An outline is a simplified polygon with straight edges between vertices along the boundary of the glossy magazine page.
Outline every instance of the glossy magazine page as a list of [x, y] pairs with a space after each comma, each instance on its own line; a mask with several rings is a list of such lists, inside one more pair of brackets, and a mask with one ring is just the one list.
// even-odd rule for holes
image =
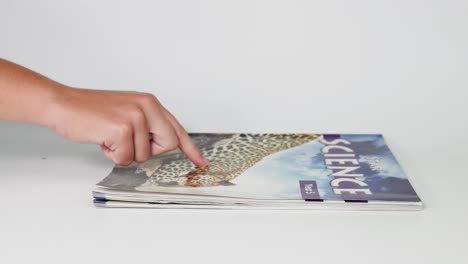
[[381, 135], [293, 134], [191, 134], [192, 139], [209, 161], [209, 166], [201, 168], [196, 167], [179, 151], [174, 151], [152, 158], [147, 162], [126, 167], [115, 167], [108, 177], [99, 183], [94, 197], [106, 200], [103, 190], [124, 191], [129, 192], [134, 196], [144, 197], [151, 193], [174, 194], [216, 197], [229, 197], [245, 199], [321, 201], [354, 201], [358, 202], [377, 201], [421, 203], [419, 198]]

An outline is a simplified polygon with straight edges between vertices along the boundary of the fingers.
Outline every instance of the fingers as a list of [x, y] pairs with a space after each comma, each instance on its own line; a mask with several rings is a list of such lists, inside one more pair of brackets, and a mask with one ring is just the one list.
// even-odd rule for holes
[[151, 155], [157, 155], [173, 150], [177, 148], [179, 144], [179, 140], [173, 127], [164, 114], [164, 110], [157, 100], [153, 95], [149, 94], [139, 94], [138, 102], [142, 109], [145, 114], [150, 133], [152, 134], [151, 149]]
[[118, 119], [114, 120], [113, 129], [108, 140], [101, 145], [101, 147], [107, 157], [119, 165], [129, 165], [132, 161], [143, 162], [147, 160], [151, 155], [150, 146], [150, 142], [148, 137], [149, 131], [144, 113], [141, 109], [136, 106], [128, 105], [130, 106], [121, 107], [121, 113]]
[[157, 155], [174, 149], [179, 147], [184, 154], [197, 166], [205, 166], [209, 164], [203, 157], [197, 147], [195, 146], [185, 130], [171, 113], [162, 106], [154, 95], [148, 94], [140, 94], [140, 98], [139, 101], [146, 114], [150, 129], [153, 134], [152, 154]]
[[135, 108], [131, 112], [127, 113], [131, 116], [133, 127], [133, 140], [135, 152], [135, 158], [134, 156], [135, 161], [139, 162], [143, 162], [147, 160], [151, 155], [151, 143], [149, 139], [149, 130], [146, 118], [143, 111], [139, 108]]
[[175, 133], [171, 125], [167, 122], [160, 122], [159, 125], [152, 133], [151, 149], [152, 155], [158, 155], [176, 149], [178, 146], [178, 139], [175, 135]]
[[123, 122], [115, 127], [113, 134], [101, 147], [104, 151], [107, 157], [113, 161], [117, 164], [126, 166], [130, 164], [134, 159], [134, 154], [135, 152], [133, 138], [133, 128], [131, 124]]
[[208, 161], [203, 157], [199, 150], [195, 145], [185, 130], [171, 113], [164, 108], [164, 112], [169, 122], [170, 122], [174, 129], [179, 141], [179, 147], [184, 154], [196, 165], [202, 167], [208, 165]]
[[[171, 113], [165, 109], [153, 95], [144, 93], [134, 93], [130, 104], [128, 104], [129, 94], [124, 97], [119, 97], [122, 101], [118, 111], [119, 120], [114, 126], [115, 128], [108, 139], [102, 143], [101, 147], [106, 156], [116, 163], [124, 166], [129, 165], [132, 161], [143, 162], [147, 160], [151, 155], [158, 155], [176, 149], [178, 146], [184, 154], [196, 165], [202, 167], [208, 164], [185, 130]], [[148, 138], [151, 133], [152, 139]]]
[[178, 146], [178, 139], [172, 126], [165, 117], [164, 115], [160, 114], [156, 116], [151, 116], [147, 119], [150, 119], [149, 124], [150, 130], [152, 134], [151, 149], [152, 155], [158, 155], [176, 149]]

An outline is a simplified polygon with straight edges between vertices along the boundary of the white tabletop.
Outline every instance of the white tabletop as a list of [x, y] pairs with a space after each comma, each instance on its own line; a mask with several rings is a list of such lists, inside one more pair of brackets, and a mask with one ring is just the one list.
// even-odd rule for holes
[[[278, 211], [177, 210], [97, 209], [92, 205], [91, 191], [95, 183], [108, 174], [112, 167], [96, 146], [79, 145], [67, 142], [45, 129], [21, 124], [1, 123], [0, 154], [1, 175], [0, 180], [0, 247], [2, 252], [0, 259], [25, 260], [69, 260], [84, 263], [91, 255], [94, 260], [125, 262], [141, 260], [182, 260], [188, 262], [198, 259], [213, 263], [223, 259], [239, 261], [250, 258], [260, 261], [278, 261], [292, 263], [307, 260], [328, 260], [332, 263], [374, 263], [398, 263], [402, 260], [415, 263], [441, 263], [451, 258], [461, 264], [467, 261], [468, 210], [465, 193], [468, 182], [466, 172], [468, 168], [467, 163], [454, 161], [463, 154], [455, 144], [448, 142], [447, 152], [430, 152], [414, 154], [410, 147], [401, 147], [407, 151], [398, 150], [402, 162], [412, 182], [426, 205], [425, 211], [417, 212]], [[396, 138], [391, 141], [400, 142]]]
[[113, 166], [100, 152], [99, 147], [67, 142], [45, 128], [0, 121], [0, 263], [164, 263], [168, 262], [239, 263], [385, 263], [468, 263], [468, 208], [467, 204], [468, 164], [467, 90], [468, 86], [468, 2], [453, 0], [416, 1], [333, 0], [329, 1], [91, 1], [7, 1], [0, 4], [0, 56], [25, 65], [68, 85], [91, 88], [146, 91], [156, 94], [191, 132], [299, 132], [324, 133], [382, 133], [426, 206], [422, 212], [283, 211], [156, 210], [95, 209], [90, 195], [94, 185], [109, 173]]

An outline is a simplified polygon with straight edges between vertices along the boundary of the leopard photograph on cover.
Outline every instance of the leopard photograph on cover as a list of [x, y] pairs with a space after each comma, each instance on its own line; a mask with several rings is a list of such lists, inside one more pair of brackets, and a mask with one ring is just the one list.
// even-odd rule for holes
[[313, 140], [317, 139], [320, 135], [312, 134], [219, 134], [215, 138], [202, 134], [192, 136], [194, 142], [198, 145], [203, 156], [209, 161], [209, 165], [205, 167], [197, 167], [186, 158], [180, 158], [179, 155], [166, 155], [160, 162], [150, 169], [148, 175], [152, 183], [159, 186], [182, 186], [201, 187], [223, 185], [233, 185], [230, 181], [240, 175], [265, 157], [280, 151], [286, 150]]
[[[191, 134], [192, 139], [209, 163], [207, 167], [196, 167], [179, 149], [152, 158], [144, 163], [136, 163], [126, 167], [116, 166], [109, 176], [99, 183], [98, 186], [130, 191], [222, 196], [229, 197], [242, 197], [256, 199], [301, 199], [300, 181], [315, 181], [321, 199], [341, 200], [343, 197], [335, 191], [332, 182], [336, 177], [329, 162], [323, 152], [326, 146], [324, 138], [331, 135], [311, 134]], [[357, 178], [351, 177], [353, 182], [359, 182], [369, 188], [368, 200], [389, 200], [402, 199], [406, 201], [418, 201], [419, 199], [402, 169], [388, 147], [381, 135], [340, 135], [341, 141], [345, 141], [356, 152], [345, 154], [347, 164], [351, 163], [350, 156], [354, 157], [352, 161], [359, 164], [347, 172], [362, 176]], [[338, 154], [326, 154], [332, 156]], [[330, 164], [336, 164], [337, 160]]]

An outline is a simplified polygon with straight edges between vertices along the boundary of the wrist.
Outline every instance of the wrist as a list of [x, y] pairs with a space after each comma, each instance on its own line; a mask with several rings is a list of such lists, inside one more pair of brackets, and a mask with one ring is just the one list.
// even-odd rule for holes
[[65, 111], [66, 104], [67, 98], [69, 98], [73, 88], [64, 85], [58, 84], [52, 87], [45, 93], [43, 113], [40, 116], [39, 124], [50, 128], [55, 130]]

